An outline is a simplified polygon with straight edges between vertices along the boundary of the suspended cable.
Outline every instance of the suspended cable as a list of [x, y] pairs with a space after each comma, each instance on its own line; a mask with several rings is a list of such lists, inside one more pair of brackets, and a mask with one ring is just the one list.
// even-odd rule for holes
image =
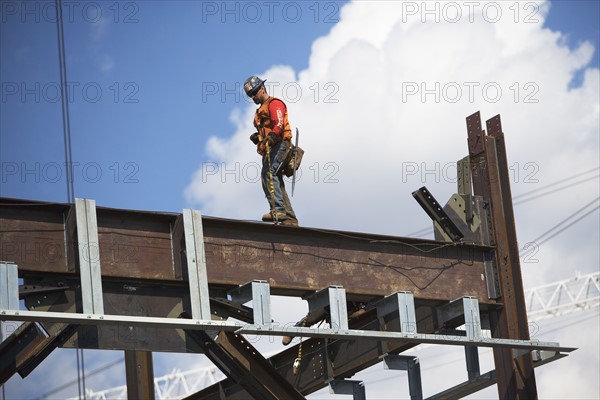
[[[100, 373], [115, 366], [116, 365], [121, 364], [125, 361], [121, 358], [115, 360], [88, 373], [86, 375], [88, 378]], [[78, 382], [79, 378], [72, 380], [61, 385], [45, 393], [40, 397], [47, 398], [52, 395], [65, 389]]]
[[539, 246], [544, 243], [548, 241], [564, 231], [576, 223], [580, 221], [594, 212], [600, 209], [600, 206], [597, 206], [597, 207], [589, 211], [585, 214], [579, 218], [563, 228], [544, 240], [537, 244]]
[[562, 179], [553, 183], [535, 189], [528, 192], [523, 193], [513, 197], [513, 201], [528, 195], [557, 185], [561, 183], [566, 182], [578, 177], [588, 174], [588, 173], [600, 170], [600, 167], [596, 167], [594, 168], [586, 171], [580, 172], [572, 176], [565, 178]]
[[63, 131], [63, 135], [65, 158], [67, 193], [67, 200], [70, 204], [74, 202], [74, 184], [70, 124], [69, 103], [67, 85], [67, 71], [65, 51], [62, 6], [62, 0], [55, 0], [56, 12], [58, 44], [59, 71], [61, 86], [61, 100]]
[[421, 229], [417, 231], [412, 232], [406, 235], [406, 236], [411, 237], [415, 236], [419, 236], [423, 234], [428, 233], [431, 231], [433, 231], [433, 227], [431, 226], [429, 226], [429, 227]]
[[600, 175], [597, 175], [590, 177], [570, 184], [562, 187], [557, 188], [547, 192], [543, 193], [514, 202], [515, 206], [535, 199], [567, 189], [581, 184], [589, 181], [592, 180], [600, 178]]
[[[67, 84], [67, 70], [64, 37], [64, 31], [62, 7], [62, 0], [55, 0], [57, 28], [58, 50], [59, 71], [61, 86], [61, 105], [63, 129], [63, 139], [65, 158], [67, 201], [69, 203], [74, 203], [75, 199], [72, 153], [69, 106]], [[85, 398], [85, 370], [83, 349], [77, 349], [77, 360], [78, 382], [79, 398]]]
[[[598, 201], [600, 197], [598, 197], [592, 201], [581, 208], [542, 234], [535, 239], [528, 243], [536, 243], [538, 246], [560, 233], [597, 209], [597, 207], [578, 219], [557, 232], [553, 235], [539, 243], [536, 242], [542, 239], [553, 231], [569, 221], [571, 219]], [[523, 247], [520, 251], [524, 251]]]

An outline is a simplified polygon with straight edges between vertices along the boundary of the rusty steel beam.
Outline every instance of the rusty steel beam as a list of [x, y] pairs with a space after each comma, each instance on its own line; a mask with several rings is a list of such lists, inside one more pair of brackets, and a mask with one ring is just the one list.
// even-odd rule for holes
[[49, 331], [45, 332], [50, 336], [47, 336], [39, 329], [35, 323], [29, 322], [24, 323], [0, 345], [0, 384], [4, 384], [9, 379], [18, 372], [23, 379], [27, 376], [56, 348], [62, 346], [75, 332], [78, 326], [63, 324], [54, 324]]
[[[299, 392], [305, 396], [327, 386], [330, 379], [347, 378], [364, 369], [381, 362], [381, 357], [387, 354], [398, 354], [414, 347], [415, 343], [391, 342], [379, 342], [375, 340], [352, 340], [315, 338], [304, 340], [302, 346], [302, 356], [300, 366], [295, 376], [293, 372], [293, 364], [298, 355], [298, 344], [269, 358], [269, 362], [281, 376], [294, 385]], [[441, 303], [434, 303], [416, 308], [417, 332], [432, 333], [444, 328], [459, 327], [464, 321], [452, 321], [445, 319], [442, 315], [445, 305]], [[232, 379], [225, 379], [192, 395], [189, 399], [219, 400], [224, 397], [231, 400], [244, 400], [249, 398], [247, 392]], [[358, 317], [349, 321], [350, 328], [371, 331], [400, 331], [399, 315], [393, 313], [380, 320], [377, 316], [376, 310], [371, 310]]]
[[30, 359], [35, 353], [31, 350], [43, 345], [45, 337], [39, 330], [35, 323], [29, 322], [25, 322], [12, 334], [0, 344], [0, 353], [3, 357], [0, 357], [0, 386], [10, 379], [16, 373], [23, 364], [24, 360]]
[[[503, 308], [490, 314], [493, 336], [503, 338], [529, 340], [529, 331], [525, 298], [522, 280], [515, 223], [505, 142], [499, 114], [486, 121], [488, 135], [485, 142], [488, 160], [487, 164], [489, 176], [490, 199], [492, 211], [496, 246], [495, 254], [502, 297]], [[533, 364], [530, 352], [515, 359], [513, 350], [494, 348], [494, 356], [497, 374], [499, 399], [537, 399], [537, 392]]]
[[[204, 234], [208, 279], [212, 288], [230, 289], [256, 279], [267, 280], [274, 295], [304, 296], [329, 285], [342, 285], [352, 299], [368, 300], [402, 290], [412, 291], [416, 299], [449, 301], [467, 294], [477, 297], [480, 303], [496, 303], [488, 299], [485, 284], [481, 279], [485, 255], [491, 251], [489, 247], [467, 244], [451, 244], [429, 240], [306, 228], [299, 228], [203, 217]], [[182, 215], [110, 209], [97, 207], [98, 247], [103, 281], [111, 279], [131, 282], [152, 280], [180, 287], [185, 287], [185, 245], [183, 241]], [[72, 205], [39, 203], [0, 198], [0, 258], [18, 264], [20, 278], [57, 274], [77, 277], [77, 245], [72, 224]]]
[[125, 351], [125, 365], [126, 375], [127, 393], [128, 399], [142, 399], [155, 400], [154, 378], [152, 353], [144, 351], [131, 351]]
[[[195, 339], [203, 349], [208, 358], [226, 374], [231, 381], [239, 385], [238, 392], [243, 392], [246, 399], [250, 397], [257, 399], [285, 400], [292, 399], [300, 400], [305, 399], [290, 383], [281, 376], [273, 367], [243, 336], [230, 332], [219, 332], [217, 341], [213, 341], [204, 331], [190, 331], [185, 332]], [[206, 399], [207, 395], [203, 391], [187, 396], [185, 400]], [[220, 385], [216, 385], [217, 395], [221, 399], [221, 392], [225, 393]], [[230, 398], [230, 393], [226, 393], [227, 398]]]
[[488, 163], [486, 149], [486, 136], [485, 132], [482, 128], [480, 112], [479, 111], [466, 118], [468, 138], [467, 137], [471, 169], [471, 173], [473, 190], [473, 194], [477, 196], [482, 196], [486, 201], [490, 201], [490, 193], [488, 171]]

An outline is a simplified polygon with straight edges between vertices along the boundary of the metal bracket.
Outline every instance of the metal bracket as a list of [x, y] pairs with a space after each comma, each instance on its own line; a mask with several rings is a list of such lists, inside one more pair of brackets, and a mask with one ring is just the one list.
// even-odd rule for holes
[[[482, 338], [481, 325], [481, 321], [478, 302], [476, 298], [472, 297], [464, 297], [462, 300], [464, 312], [466, 335], [468, 339], [477, 341]], [[468, 378], [469, 381], [473, 380], [480, 376], [480, 367], [478, 353], [478, 348], [475, 346], [465, 346], [465, 356]]]
[[332, 285], [327, 288], [321, 290], [306, 298], [309, 305], [309, 314], [329, 307], [331, 329], [336, 330], [349, 330], [348, 322], [347, 307], [345, 289], [341, 286]]
[[[19, 308], [18, 268], [16, 264], [2, 262], [0, 265], [0, 309], [18, 310]], [[2, 343], [13, 331], [17, 329], [18, 324], [11, 322], [8, 323], [1, 320], [0, 325], [0, 343]]]
[[471, 157], [467, 156], [457, 162], [457, 190], [458, 194], [472, 195], [471, 182], [471, 171], [470, 158]]
[[231, 297], [231, 300], [241, 303], [245, 303], [252, 300], [254, 324], [261, 325], [271, 325], [272, 323], [270, 309], [270, 288], [268, 282], [263, 280], [254, 280], [236, 288], [228, 293]]
[[383, 358], [384, 369], [389, 370], [406, 370], [408, 374], [409, 391], [411, 400], [423, 400], [420, 366], [418, 357], [386, 354]]
[[377, 304], [377, 313], [380, 318], [393, 313], [398, 313], [400, 320], [400, 332], [410, 334], [417, 334], [417, 327], [414, 302], [414, 298], [411, 292], [398, 292], [390, 296], [386, 297]]
[[190, 299], [192, 315], [192, 319], [211, 320], [211, 315], [207, 273], [202, 222], [202, 217], [199, 211], [184, 208], [183, 213], [184, 232], [187, 261], [187, 270], [190, 289]]
[[104, 315], [101, 273], [99, 243], [95, 200], [77, 198], [75, 201], [75, 208], [77, 228], [77, 239], [79, 246], [79, 262], [81, 285], [81, 289], [83, 308], [83, 313], [100, 315]]
[[332, 394], [353, 395], [353, 400], [366, 400], [366, 393], [364, 383], [363, 381], [351, 380], [338, 379], [329, 381], [329, 392]]
[[412, 195], [419, 204], [429, 216], [449, 237], [453, 242], [457, 242], [463, 239], [464, 235], [461, 231], [450, 218], [426, 187], [422, 187], [418, 190], [413, 192]]
[[467, 338], [477, 340], [481, 339], [482, 335], [481, 328], [481, 320], [479, 311], [479, 307], [477, 299], [473, 297], [463, 297], [462, 299], [464, 311], [466, 334]]
[[17, 265], [12, 263], [1, 262], [0, 265], [0, 309], [18, 310], [19, 308], [18, 272]]
[[497, 265], [496, 258], [492, 252], [484, 253], [484, 273], [486, 284], [488, 298], [493, 299], [497, 299], [501, 297], [501, 292]]

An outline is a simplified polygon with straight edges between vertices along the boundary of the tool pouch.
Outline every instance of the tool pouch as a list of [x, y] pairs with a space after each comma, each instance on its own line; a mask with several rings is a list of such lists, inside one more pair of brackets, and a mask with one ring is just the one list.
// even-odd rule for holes
[[[302, 148], [294, 146], [292, 143], [288, 148], [284, 157], [284, 162], [283, 173], [288, 177], [293, 176], [295, 171], [299, 168], [303, 157], [304, 151]], [[296, 151], [296, 159], [294, 163], [294, 154]]]

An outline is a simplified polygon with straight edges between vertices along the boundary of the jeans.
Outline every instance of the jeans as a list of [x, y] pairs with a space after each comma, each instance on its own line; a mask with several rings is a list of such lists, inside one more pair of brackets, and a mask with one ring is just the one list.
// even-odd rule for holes
[[[263, 190], [267, 199], [269, 205], [269, 209], [273, 208], [277, 211], [286, 213], [286, 218], [296, 220], [297, 219], [286, 191], [283, 176], [283, 170], [277, 171], [282, 163], [286, 150], [291, 145], [290, 141], [281, 141], [270, 148], [270, 154], [263, 155], [263, 162], [261, 174]], [[273, 178], [274, 200], [274, 208], [270, 188], [269, 158]]]

